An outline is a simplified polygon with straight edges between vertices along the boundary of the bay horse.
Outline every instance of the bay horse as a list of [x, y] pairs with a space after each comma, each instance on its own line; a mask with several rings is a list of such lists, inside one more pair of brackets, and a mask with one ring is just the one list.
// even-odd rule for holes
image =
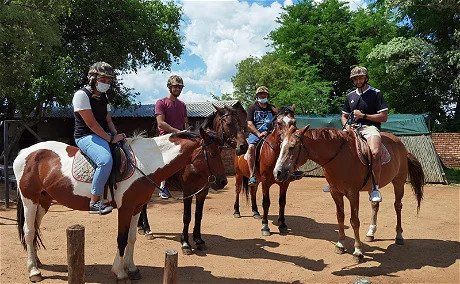
[[[346, 251], [343, 244], [345, 238], [344, 227], [344, 204], [343, 195], [348, 198], [351, 209], [351, 217], [350, 222], [354, 232], [354, 248], [353, 257], [356, 262], [362, 262], [364, 257], [362, 252], [359, 231], [360, 224], [359, 217], [359, 191], [369, 191], [373, 181], [368, 176], [371, 170], [360, 159], [360, 154], [357, 150], [357, 135], [353, 130], [345, 131], [330, 128], [316, 129], [311, 129], [307, 126], [301, 129], [292, 127], [288, 130], [282, 143], [280, 154], [273, 172], [276, 180], [282, 181], [287, 179], [290, 173], [310, 159], [324, 168], [325, 176], [331, 187], [330, 191], [336, 205], [339, 239], [336, 245], [336, 253], [342, 254]], [[417, 202], [417, 212], [419, 211], [421, 202], [423, 198], [424, 174], [420, 163], [414, 155], [408, 152], [401, 140], [393, 134], [381, 132], [382, 142], [389, 154], [389, 161], [382, 165], [380, 183], [382, 187], [392, 182], [394, 188], [395, 200], [394, 205], [397, 219], [395, 244], [404, 244], [401, 222], [402, 199], [404, 194], [404, 185], [408, 176]], [[379, 202], [372, 202], [372, 217], [367, 240], [372, 241], [377, 227], [377, 214], [379, 207]]]
[[[201, 233], [201, 223], [203, 215], [204, 204], [209, 188], [216, 189], [221, 189], [216, 187], [210, 182], [210, 178], [215, 170], [222, 171], [226, 169], [217, 169], [209, 168], [203, 171], [198, 171], [193, 164], [188, 164], [184, 169], [168, 179], [167, 184], [168, 188], [183, 192], [183, 203], [184, 207], [183, 218], [183, 230], [181, 236], [181, 248], [183, 253], [187, 255], [192, 254], [192, 247], [189, 241], [189, 227], [191, 220], [191, 211], [193, 196], [196, 198], [195, 213], [195, 223], [193, 231], [193, 239], [198, 250], [206, 250], [205, 242], [202, 238]], [[208, 116], [201, 127], [215, 131], [223, 144], [235, 149], [237, 154], [244, 154], [248, 147], [244, 132], [245, 129], [240, 118], [241, 111], [245, 113], [244, 109], [226, 106], [222, 107], [212, 106], [217, 110]], [[153, 239], [153, 233], [150, 232], [150, 227], [148, 223], [146, 205], [145, 205], [140, 216], [138, 226], [138, 232], [145, 235], [148, 239]]]
[[[153, 138], [129, 138], [126, 142], [132, 149], [137, 170], [127, 179], [118, 183], [118, 187], [113, 196], [109, 191], [107, 198], [113, 207], [118, 209], [118, 219], [117, 250], [111, 271], [116, 275], [117, 280], [140, 279], [141, 275], [133, 260], [134, 248], [136, 237], [136, 225], [141, 207], [148, 202], [155, 188], [162, 181], [192, 162], [198, 171], [212, 169], [215, 176], [215, 183], [222, 187], [227, 183], [220, 154], [220, 140], [215, 133], [200, 128], [199, 134], [186, 131]], [[54, 141], [48, 141], [35, 144], [20, 151], [13, 163], [13, 167], [17, 182], [19, 197], [17, 209], [19, 238], [28, 254], [27, 265], [30, 281], [35, 282], [44, 280], [38, 267], [37, 247], [44, 246], [40, 236], [40, 225], [53, 200], [71, 209], [83, 211], [89, 211], [90, 191], [90, 183], [81, 182], [75, 179], [72, 174], [72, 163], [79, 149], [63, 143]]]
[[[262, 141], [262, 145], [260, 148], [260, 153], [255, 172], [258, 183], [250, 188], [251, 203], [253, 216], [256, 220], [261, 218], [258, 209], [256, 199], [256, 195], [258, 184], [262, 184], [263, 201], [262, 202], [263, 208], [262, 227], [261, 232], [263, 236], [270, 236], [270, 229], [268, 225], [268, 215], [270, 204], [270, 198], [269, 189], [274, 183], [278, 184], [280, 193], [279, 198], [279, 208], [278, 225], [280, 233], [288, 233], [288, 228], [285, 222], [285, 215], [286, 195], [289, 184], [293, 180], [289, 179], [285, 181], [277, 182], [273, 175], [273, 170], [280, 151], [280, 145], [285, 132], [290, 126], [295, 125], [295, 121], [294, 106], [280, 108], [273, 121], [273, 130]], [[234, 163], [235, 167], [235, 191], [236, 193], [234, 207], [234, 218], [241, 218], [239, 207], [239, 195], [242, 189], [248, 198], [248, 187], [249, 169], [247, 161], [243, 155], [235, 157]]]

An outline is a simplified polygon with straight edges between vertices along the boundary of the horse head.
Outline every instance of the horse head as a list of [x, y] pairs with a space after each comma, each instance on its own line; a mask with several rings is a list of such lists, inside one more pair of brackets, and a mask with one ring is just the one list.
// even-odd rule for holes
[[216, 189], [221, 189], [225, 187], [227, 183], [225, 168], [221, 156], [221, 147], [222, 142], [217, 133], [211, 130], [205, 130], [200, 127], [200, 136], [203, 138], [201, 146], [194, 151], [192, 155], [192, 164], [194, 171], [200, 175], [207, 175], [208, 182], [211, 188]]
[[216, 114], [213, 118], [213, 128], [221, 138], [223, 142], [232, 148], [236, 149], [236, 154], [238, 155], [243, 154], [247, 151], [248, 145], [245, 134], [244, 135], [245, 127], [245, 117], [242, 122], [240, 111], [232, 107], [225, 106], [221, 108], [213, 104], [213, 106], [216, 110]]
[[291, 105], [293, 106], [288, 106], [282, 107], [279, 109], [277, 114], [274, 118], [272, 122], [272, 129], [277, 132], [281, 141], [284, 137], [286, 132], [291, 126], [296, 126], [295, 111], [295, 105]]
[[273, 173], [276, 181], [281, 182], [286, 181], [298, 166], [302, 165], [308, 158], [308, 151], [302, 151], [302, 147], [306, 150], [305, 146], [302, 141], [302, 139], [305, 133], [309, 128], [309, 124], [305, 128], [298, 129], [292, 124], [285, 132], [283, 141], [282, 141], [280, 153], [277, 160]]

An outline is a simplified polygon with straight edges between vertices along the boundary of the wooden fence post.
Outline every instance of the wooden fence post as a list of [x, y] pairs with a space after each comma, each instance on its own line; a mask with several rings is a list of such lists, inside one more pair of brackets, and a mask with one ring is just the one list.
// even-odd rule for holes
[[178, 255], [177, 251], [172, 249], [167, 249], [165, 255], [165, 263], [163, 280], [163, 284], [176, 284], [177, 282], [177, 273], [178, 259]]
[[84, 226], [80, 225], [73, 225], [68, 227], [66, 231], [67, 235], [67, 251], [68, 273], [68, 283], [75, 284], [80, 284], [85, 283], [85, 263], [84, 252], [85, 234], [85, 230]]

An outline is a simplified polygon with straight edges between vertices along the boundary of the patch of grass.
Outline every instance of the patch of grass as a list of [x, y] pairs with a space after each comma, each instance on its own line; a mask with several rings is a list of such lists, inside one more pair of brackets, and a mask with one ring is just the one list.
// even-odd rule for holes
[[460, 184], [460, 168], [444, 168], [444, 171], [446, 175], [446, 177], [449, 183], [450, 184], [454, 183], [455, 184]]

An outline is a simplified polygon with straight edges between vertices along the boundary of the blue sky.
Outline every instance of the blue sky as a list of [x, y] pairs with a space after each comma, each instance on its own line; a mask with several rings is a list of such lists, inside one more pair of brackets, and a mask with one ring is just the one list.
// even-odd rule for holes
[[[272, 50], [267, 36], [270, 32], [278, 27], [276, 20], [283, 11], [283, 7], [294, 4], [296, 0], [235, 1], [237, 0], [187, 1], [176, 1], [182, 8], [183, 14], [180, 33], [183, 38], [184, 50], [178, 63], [171, 66], [171, 71], [155, 71], [148, 67], [139, 69], [137, 73], [122, 75], [123, 84], [141, 94], [135, 99], [143, 104], [151, 104], [167, 95], [166, 80], [172, 74], [180, 75], [184, 80], [185, 86], [180, 98], [186, 102], [213, 100], [211, 94], [219, 96], [224, 93], [232, 93], [234, 89], [230, 79], [236, 74], [236, 64], [250, 56], [259, 57]], [[363, 5], [361, 0], [349, 0], [352, 9]]]

